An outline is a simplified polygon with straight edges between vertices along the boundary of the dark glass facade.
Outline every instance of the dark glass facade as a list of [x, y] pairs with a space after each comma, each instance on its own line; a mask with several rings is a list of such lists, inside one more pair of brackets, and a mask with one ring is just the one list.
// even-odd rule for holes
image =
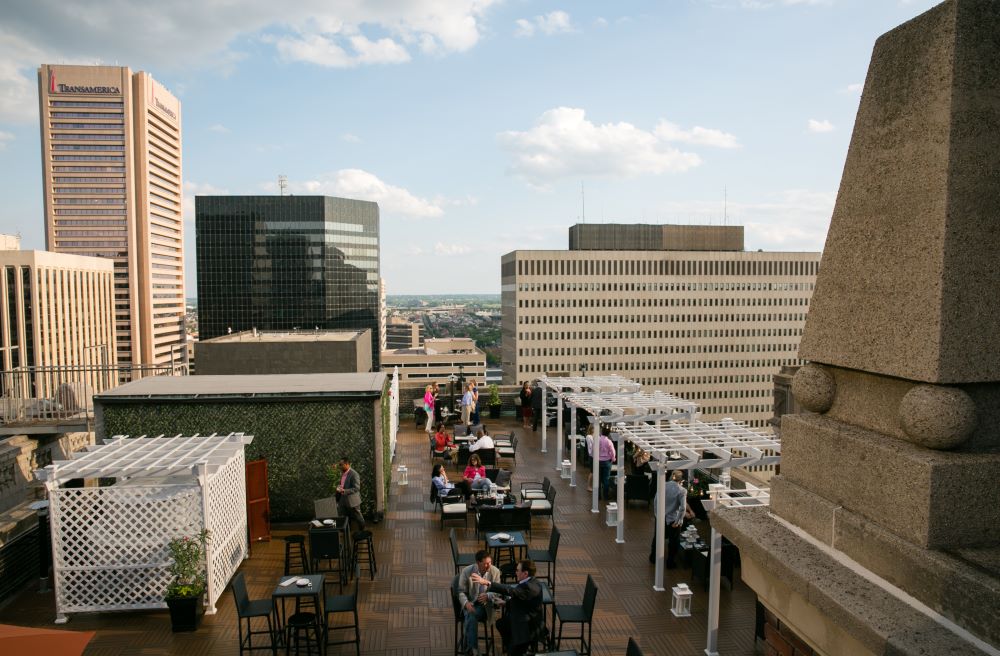
[[379, 211], [377, 203], [321, 196], [196, 196], [196, 244], [199, 338], [203, 340], [254, 328], [261, 330], [371, 329], [373, 368], [379, 370]]

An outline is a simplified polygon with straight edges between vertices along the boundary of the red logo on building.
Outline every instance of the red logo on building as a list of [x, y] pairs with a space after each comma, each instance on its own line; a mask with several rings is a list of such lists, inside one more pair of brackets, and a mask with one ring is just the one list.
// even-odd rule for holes
[[51, 68], [49, 72], [50, 80], [50, 93], [55, 93], [56, 89], [56, 77], [54, 72]]

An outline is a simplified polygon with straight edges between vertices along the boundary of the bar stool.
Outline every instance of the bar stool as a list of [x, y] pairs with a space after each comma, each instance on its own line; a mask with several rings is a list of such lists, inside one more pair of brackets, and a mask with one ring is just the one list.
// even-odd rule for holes
[[308, 574], [310, 570], [305, 550], [304, 539], [303, 535], [290, 535], [283, 538], [285, 542], [284, 565], [284, 575], [293, 574], [292, 569], [296, 567], [299, 571], [293, 573], [301, 573]]
[[363, 530], [356, 532], [353, 536], [353, 569], [360, 578], [360, 564], [366, 559], [365, 567], [370, 576], [373, 581], [377, 571], [377, 567], [372, 540], [372, 532], [368, 530]]
[[320, 622], [316, 614], [312, 612], [296, 612], [288, 618], [286, 629], [287, 634], [286, 645], [286, 654], [290, 653], [294, 642], [294, 653], [317, 654], [322, 654], [323, 646]]

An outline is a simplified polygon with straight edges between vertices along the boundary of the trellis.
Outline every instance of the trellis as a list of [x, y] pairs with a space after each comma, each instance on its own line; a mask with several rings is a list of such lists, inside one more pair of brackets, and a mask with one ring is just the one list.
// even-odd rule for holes
[[[597, 392], [564, 394], [560, 399], [571, 407], [582, 409], [590, 414], [589, 421], [594, 428], [593, 434], [596, 441], [601, 424], [636, 423], [634, 422], [689, 421], [697, 416], [697, 406], [694, 402], [660, 391], [636, 392], [629, 393], [605, 393]], [[577, 460], [576, 455], [577, 426], [575, 411], [571, 416], [571, 487], [576, 485]], [[599, 486], [593, 485], [592, 512], [599, 512]], [[624, 476], [618, 475], [620, 490], [619, 508], [624, 506]], [[623, 467], [624, 443], [620, 440], [617, 447], [619, 468]], [[623, 542], [623, 527], [620, 521], [617, 541]]]
[[[73, 460], [55, 462], [35, 472], [48, 489], [49, 499], [57, 623], [66, 622], [66, 613], [165, 608], [164, 594], [170, 579], [167, 543], [175, 537], [192, 536], [207, 528], [210, 533], [206, 558], [207, 585], [205, 603], [207, 613], [215, 613], [215, 604], [242, 560], [248, 556], [244, 448], [254, 437], [235, 432], [227, 435], [128, 438], [119, 435], [76, 455]], [[64, 487], [73, 479], [100, 479], [100, 484], [81, 487]]]
[[641, 384], [619, 375], [610, 375], [606, 376], [544, 376], [537, 379], [542, 391], [541, 422], [542, 430], [541, 453], [547, 453], [547, 390], [552, 390], [557, 399], [557, 427], [556, 470], [560, 468], [562, 463], [563, 401], [565, 394], [570, 393], [594, 392], [598, 393], [637, 392], [641, 389]]
[[[755, 432], [740, 422], [725, 419], [719, 422], [705, 423], [696, 420], [686, 423], [672, 422], [664, 426], [619, 423], [616, 430], [619, 441], [628, 440], [650, 454], [657, 481], [656, 514], [656, 569], [654, 589], [663, 591], [665, 495], [665, 474], [668, 469], [725, 469], [760, 464], [776, 464], [780, 462], [780, 441], [773, 436]], [[624, 480], [619, 476], [618, 487], [619, 503], [624, 503]], [[623, 521], [619, 512], [619, 539], [623, 533]]]

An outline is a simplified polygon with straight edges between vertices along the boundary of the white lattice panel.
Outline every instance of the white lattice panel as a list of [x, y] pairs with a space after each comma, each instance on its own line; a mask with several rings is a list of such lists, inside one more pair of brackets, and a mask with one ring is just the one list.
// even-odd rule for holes
[[212, 608], [242, 561], [248, 555], [247, 534], [245, 472], [244, 454], [242, 449], [221, 469], [209, 478], [207, 489], [208, 520], [207, 527], [211, 533], [208, 554], [209, 563], [208, 606]]
[[172, 537], [197, 533], [202, 525], [202, 492], [193, 478], [190, 485], [148, 486], [116, 486], [97, 488], [56, 489], [51, 492], [52, 509], [53, 553], [57, 606], [59, 613], [165, 607], [163, 594], [169, 579], [169, 561], [165, 545]]

